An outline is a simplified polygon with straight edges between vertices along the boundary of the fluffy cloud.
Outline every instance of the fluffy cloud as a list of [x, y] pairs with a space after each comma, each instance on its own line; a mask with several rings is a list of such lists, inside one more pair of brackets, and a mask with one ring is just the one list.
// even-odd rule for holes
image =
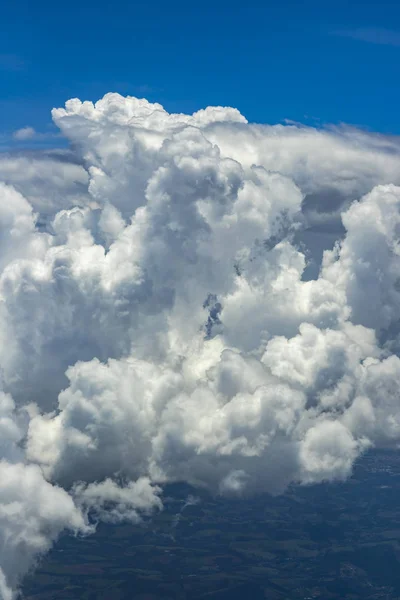
[[31, 139], [35, 137], [36, 133], [35, 129], [29, 126], [24, 127], [17, 130], [13, 133], [13, 138], [16, 140], [21, 141], [25, 141]]
[[66, 528], [81, 534], [89, 533], [93, 529], [88, 525], [85, 511], [78, 507], [68, 492], [46, 480], [40, 465], [28, 463], [23, 449], [23, 440], [26, 435], [29, 422], [29, 406], [19, 410], [15, 405], [10, 395], [0, 391], [0, 481], [0, 597], [5, 600], [12, 599], [22, 576], [30, 569], [39, 556], [46, 552], [57, 537]]
[[12, 186], [28, 200], [34, 211], [40, 215], [38, 226], [43, 226], [50, 221], [59, 210], [73, 207], [90, 205], [94, 207], [93, 200], [88, 193], [88, 174], [81, 164], [81, 159], [70, 152], [62, 150], [44, 151], [37, 150], [28, 152], [14, 152], [0, 153], [0, 181]]
[[162, 485], [180, 480], [221, 494], [280, 493], [291, 482], [307, 484], [346, 478], [360, 454], [371, 446], [396, 445], [400, 442], [400, 413], [396, 396], [400, 381], [399, 328], [400, 145], [399, 141], [344, 128], [325, 132], [296, 126], [252, 126], [235, 109], [212, 107], [191, 115], [169, 115], [160, 105], [109, 93], [95, 105], [74, 99], [52, 115], [74, 151], [4, 155], [0, 159], [0, 323], [0, 361], [3, 393], [0, 397], [0, 514], [4, 552], [0, 553], [0, 595], [11, 599], [21, 577], [64, 528], [88, 534], [93, 519], [136, 520], [162, 507]]

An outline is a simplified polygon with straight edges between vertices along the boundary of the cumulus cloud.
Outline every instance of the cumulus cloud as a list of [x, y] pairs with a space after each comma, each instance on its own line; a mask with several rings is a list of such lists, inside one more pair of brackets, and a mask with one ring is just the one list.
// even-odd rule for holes
[[349, 477], [355, 460], [370, 446], [396, 446], [400, 440], [400, 413], [396, 396], [400, 381], [399, 326], [400, 142], [346, 128], [322, 131], [296, 126], [263, 126], [250, 124], [233, 108], [210, 107], [193, 115], [170, 115], [159, 105], [110, 93], [94, 105], [74, 99], [52, 113], [55, 122], [70, 141], [71, 151], [5, 155], [0, 158], [0, 291], [1, 441], [0, 516], [6, 542], [0, 556], [0, 595], [11, 599], [22, 576], [64, 529], [87, 534], [98, 519], [111, 521], [138, 520], [162, 508], [162, 488], [167, 482], [182, 481], [218, 494], [281, 493], [289, 483], [309, 484]]
[[46, 151], [36, 150], [37, 151], [5, 152], [0, 154], [0, 181], [13, 187], [25, 197], [39, 217], [38, 226], [50, 222], [58, 211], [76, 206], [83, 206], [90, 205], [94, 207], [93, 200], [88, 193], [88, 174], [81, 164], [81, 159], [69, 151], [61, 150]]
[[8, 600], [13, 598], [21, 578], [32, 566], [39, 557], [50, 548], [52, 543], [65, 528], [84, 535], [92, 530], [87, 521], [86, 515], [76, 504], [68, 492], [46, 480], [40, 465], [28, 463], [23, 448], [23, 440], [26, 435], [29, 421], [29, 406], [19, 410], [9, 394], [0, 390], [0, 430], [1, 434], [0, 451], [0, 548], [0, 597]]

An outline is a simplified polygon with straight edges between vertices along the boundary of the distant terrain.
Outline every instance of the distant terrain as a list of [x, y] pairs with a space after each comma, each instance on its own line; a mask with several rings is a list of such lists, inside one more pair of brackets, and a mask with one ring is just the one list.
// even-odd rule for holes
[[96, 535], [78, 540], [66, 535], [43, 560], [37, 571], [25, 580], [23, 591], [25, 600], [255, 600], [328, 599], [345, 600], [400, 599], [400, 453], [370, 452], [359, 462], [351, 479], [344, 483], [292, 488], [280, 497], [262, 496], [243, 501], [212, 498], [203, 492], [179, 485], [171, 486], [164, 493], [166, 509], [141, 525], [99, 525]]

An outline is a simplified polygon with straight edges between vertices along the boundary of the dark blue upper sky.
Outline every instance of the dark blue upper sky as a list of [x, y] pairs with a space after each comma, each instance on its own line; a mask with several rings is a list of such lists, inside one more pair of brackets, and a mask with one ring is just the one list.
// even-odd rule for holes
[[167, 110], [190, 112], [211, 104], [236, 106], [251, 121], [274, 123], [286, 119], [315, 124], [344, 122], [386, 132], [400, 133], [399, 103], [400, 91], [400, 7], [399, 1], [323, 0], [283, 0], [274, 2], [249, 0], [240, 3], [224, 0], [204, 0], [193, 2], [153, 0], [149, 2], [70, 0], [64, 3], [47, 0], [8, 0], [2, 5], [0, 20], [0, 134], [28, 125], [43, 131], [48, 127], [51, 107], [63, 105], [69, 97], [96, 100], [108, 91], [140, 96], [163, 103]]

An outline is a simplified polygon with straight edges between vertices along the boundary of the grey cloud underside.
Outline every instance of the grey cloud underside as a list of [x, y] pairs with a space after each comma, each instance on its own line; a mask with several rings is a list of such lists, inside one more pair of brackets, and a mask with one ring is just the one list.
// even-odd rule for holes
[[193, 115], [170, 115], [160, 106], [110, 93], [96, 104], [68, 101], [66, 108], [53, 111], [53, 119], [72, 146], [68, 152], [17, 153], [0, 155], [0, 343], [1, 386], [0, 405], [0, 523], [0, 598], [12, 599], [23, 575], [64, 529], [90, 534], [89, 515], [114, 522], [137, 519], [162, 507], [162, 484], [182, 480], [220, 494], [280, 493], [290, 482], [308, 484], [348, 477], [358, 456], [370, 446], [397, 446], [400, 440], [399, 380], [400, 233], [400, 148], [399, 141], [344, 128], [324, 132], [304, 127], [251, 125], [234, 109], [212, 107]]

